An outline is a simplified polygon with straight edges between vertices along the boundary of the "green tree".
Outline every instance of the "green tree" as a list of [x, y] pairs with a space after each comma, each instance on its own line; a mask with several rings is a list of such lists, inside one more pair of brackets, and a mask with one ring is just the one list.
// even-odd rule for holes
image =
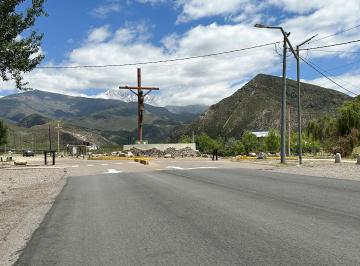
[[0, 145], [3, 145], [7, 143], [7, 131], [8, 133], [7, 127], [4, 125], [3, 121], [0, 120]]
[[30, 7], [25, 10], [25, 12], [19, 12], [18, 10], [24, 7], [29, 0], [0, 0], [0, 74], [3, 81], [14, 80], [18, 89], [25, 89], [26, 83], [22, 83], [22, 74], [30, 71], [36, 67], [42, 60], [44, 56], [39, 53], [41, 41], [44, 34], [40, 34], [32, 29], [38, 16], [46, 15], [43, 9], [44, 0], [32, 0]]
[[259, 142], [256, 136], [252, 133], [247, 131], [243, 135], [241, 141], [244, 146], [245, 152], [247, 153], [251, 152], [255, 152], [257, 151], [259, 146]]
[[338, 120], [338, 128], [341, 135], [348, 135], [351, 133], [352, 129], [355, 129], [360, 130], [360, 97], [358, 96], [355, 100], [344, 103], [340, 110], [340, 116]]
[[192, 141], [191, 137], [187, 135], [182, 135], [179, 140], [179, 143], [191, 143]]
[[323, 141], [330, 138], [331, 137], [337, 135], [337, 130], [336, 119], [332, 117], [328, 116], [325, 116], [317, 120], [314, 120], [310, 121], [307, 127], [307, 131], [306, 131], [308, 136], [316, 140]]
[[215, 140], [208, 136], [208, 135], [204, 133], [199, 136], [197, 136], [196, 141], [197, 146], [200, 151], [206, 153], [211, 153], [213, 150], [215, 146]]
[[223, 146], [223, 151], [220, 152], [225, 156], [233, 156], [242, 154], [246, 151], [245, 150], [244, 146], [240, 140], [236, 140], [236, 139], [232, 137], [230, 138], [229, 138]]
[[280, 151], [280, 132], [274, 129], [270, 129], [267, 137], [265, 137], [265, 146], [267, 151], [272, 153], [276, 153]]

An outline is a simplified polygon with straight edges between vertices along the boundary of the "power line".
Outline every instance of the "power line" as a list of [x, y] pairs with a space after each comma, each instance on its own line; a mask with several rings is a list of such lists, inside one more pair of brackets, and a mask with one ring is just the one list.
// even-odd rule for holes
[[[319, 66], [309, 60], [309, 62], [310, 62], [316, 67], [326, 73], [332, 76], [333, 76], [333, 74], [326, 70], [325, 70]], [[339, 77], [335, 77], [339, 80], [340, 80], [345, 83], [349, 84], [349, 85], [354, 87], [355, 89], [357, 86], [348, 81], [345, 80]]]
[[[360, 51], [353, 51], [335, 50], [337, 51], [333, 50], [325, 50], [317, 49], [310, 52], [321, 52], [336, 53], [347, 53], [360, 54]], [[305, 48], [304, 50], [306, 50]]]
[[354, 40], [346, 42], [338, 43], [327, 45], [315, 47], [305, 48], [300, 50], [312, 50], [324, 48], [338, 46], [349, 44], [353, 43], [360, 42], [360, 39], [356, 40]]
[[359, 95], [349, 90], [329, 77], [320, 70], [315, 66], [311, 63], [301, 57], [300, 57], [303, 62], [304, 62], [313, 69], [321, 75], [339, 87], [348, 92], [356, 96], [358, 96]]
[[349, 31], [360, 27], [360, 23], [359, 25], [354, 26], [350, 28], [348, 28], [343, 30], [330, 35], [317, 39], [315, 39], [309, 42], [308, 44], [320, 41], [321, 40], [322, 40], [338, 35]]
[[273, 43], [268, 43], [249, 47], [232, 50], [219, 52], [215, 53], [201, 55], [178, 58], [164, 60], [150, 61], [144, 62], [130, 63], [118, 64], [96, 65], [89, 65], [67, 66], [41, 66], [35, 68], [39, 69], [71, 69], [92, 68], [101, 68], [114, 67], [135, 66], [140, 65], [157, 64], [171, 62], [182, 61], [200, 58], [203, 58], [228, 54], [249, 50], [260, 48], [272, 45], [275, 45], [280, 42], [271, 42]]

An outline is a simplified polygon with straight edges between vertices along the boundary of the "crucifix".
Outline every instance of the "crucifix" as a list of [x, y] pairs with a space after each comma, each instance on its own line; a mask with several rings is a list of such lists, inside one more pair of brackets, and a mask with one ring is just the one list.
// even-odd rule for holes
[[[159, 90], [159, 88], [153, 87], [142, 87], [141, 84], [141, 68], [137, 68], [137, 81], [138, 85], [137, 87], [121, 86], [120, 85], [119, 89], [124, 89], [129, 90], [133, 93], [138, 97], [138, 139], [139, 143], [142, 143], [142, 136], [143, 120], [145, 107], [144, 106], [144, 100], [147, 95], [152, 91], [155, 90]], [[144, 91], [148, 91], [145, 93], [144, 95]]]

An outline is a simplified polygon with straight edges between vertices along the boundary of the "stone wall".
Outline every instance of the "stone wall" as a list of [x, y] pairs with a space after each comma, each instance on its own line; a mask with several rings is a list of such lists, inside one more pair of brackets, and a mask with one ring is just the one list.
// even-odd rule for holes
[[146, 150], [157, 149], [161, 151], [164, 151], [169, 148], [174, 148], [177, 150], [183, 149], [189, 147], [194, 150], [196, 150], [196, 144], [194, 143], [176, 143], [172, 144], [140, 144], [128, 145], [124, 145], [123, 149], [126, 151], [131, 149], [134, 148], [142, 150]]

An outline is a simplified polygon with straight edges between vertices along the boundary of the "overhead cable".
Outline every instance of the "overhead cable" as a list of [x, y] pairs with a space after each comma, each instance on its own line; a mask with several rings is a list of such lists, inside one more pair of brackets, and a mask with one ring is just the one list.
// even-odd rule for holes
[[181, 58], [168, 59], [152, 61], [141, 62], [131, 63], [117, 64], [95, 65], [88, 65], [66, 66], [39, 66], [35, 68], [39, 69], [74, 69], [97, 68], [118, 67], [144, 65], [172, 62], [190, 60], [199, 58], [203, 58], [217, 56], [221, 55], [234, 53], [249, 50], [260, 48], [272, 45], [275, 45], [280, 42], [271, 42], [273, 43], [268, 43], [249, 47], [232, 50], [219, 52], [215, 53], [201, 55], [185, 57]]

